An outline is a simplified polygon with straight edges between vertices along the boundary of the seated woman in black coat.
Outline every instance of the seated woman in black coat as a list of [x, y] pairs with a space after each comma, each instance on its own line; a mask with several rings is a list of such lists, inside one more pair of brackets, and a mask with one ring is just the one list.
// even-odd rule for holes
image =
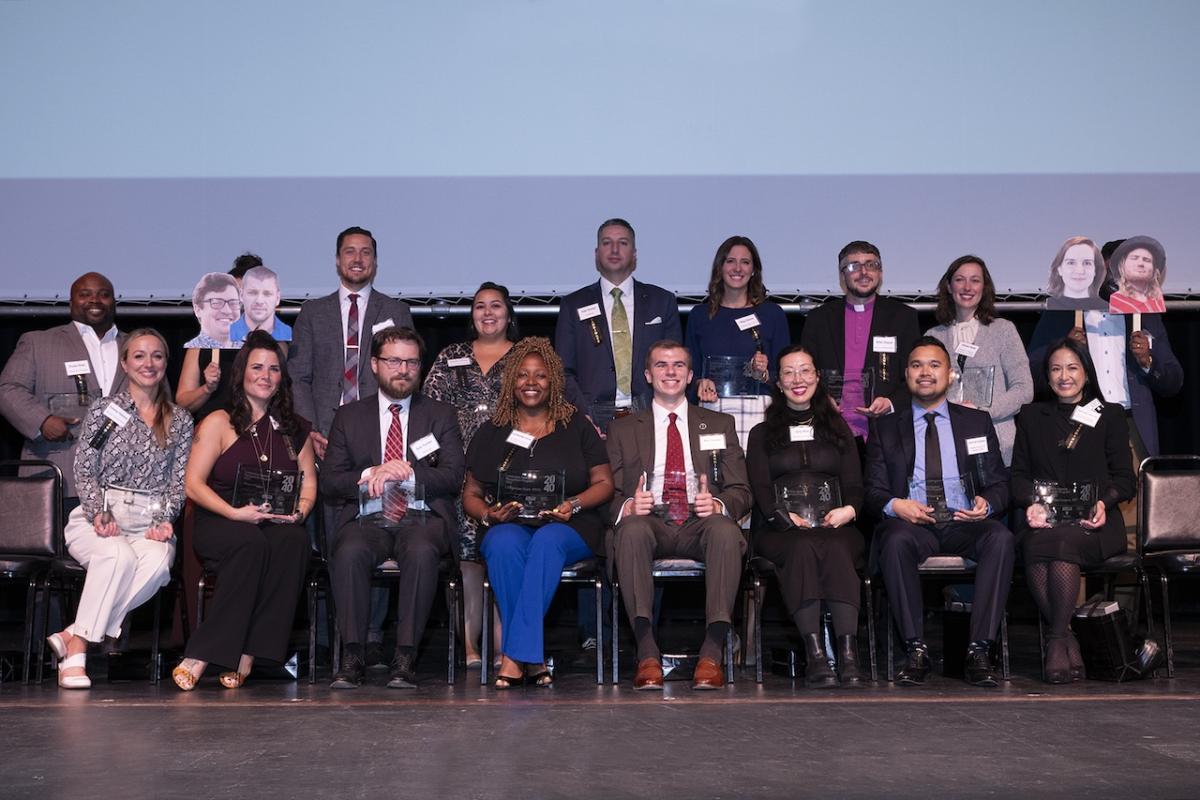
[[[1056, 398], [1025, 406], [1018, 416], [1011, 474], [1013, 503], [1026, 509], [1015, 528], [1023, 555], [1029, 588], [1049, 630], [1046, 651], [1045, 676], [1049, 683], [1063, 683], [1084, 677], [1079, 647], [1069, 627], [1078, 592], [1081, 571], [1127, 549], [1124, 521], [1117, 505], [1134, 497], [1135, 483], [1125, 410], [1118, 404], [1106, 404], [1101, 397], [1095, 370], [1087, 350], [1075, 341], [1066, 338], [1049, 347], [1046, 364], [1048, 382]], [[1045, 503], [1035, 502], [1035, 482], [1069, 483], [1094, 481], [1097, 494], [1088, 518], [1056, 523]]]
[[[863, 563], [864, 537], [852, 524], [863, 501], [861, 468], [853, 434], [834, 406], [821, 381], [810, 354], [797, 344], [785, 348], [778, 357], [775, 372], [778, 377], [764, 421], [750, 430], [746, 459], [757, 515], [753, 537], [754, 553], [775, 562], [785, 603], [804, 640], [807, 660], [805, 679], [807, 686], [824, 687], [862, 682], [857, 663], [857, 629], [861, 586], [855, 569]], [[796, 478], [837, 479], [843, 504], [828, 511], [816, 527], [796, 513], [791, 513], [777, 501], [776, 484]], [[838, 676], [829, 667], [820, 628], [820, 608], [822, 600], [829, 606], [838, 643]]]

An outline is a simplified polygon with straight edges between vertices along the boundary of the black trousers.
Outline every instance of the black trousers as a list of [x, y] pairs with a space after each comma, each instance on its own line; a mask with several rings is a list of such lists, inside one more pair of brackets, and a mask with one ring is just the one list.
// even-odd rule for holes
[[436, 594], [440, 562], [450, 553], [444, 521], [429, 514], [424, 522], [408, 525], [393, 532], [369, 523], [353, 521], [342, 526], [337, 532], [330, 561], [330, 575], [338, 623], [343, 641], [348, 644], [360, 644], [366, 641], [371, 608], [371, 574], [379, 564], [390, 558], [396, 561], [400, 569], [397, 630], [397, 646], [413, 647], [419, 646]]
[[186, 646], [186, 656], [229, 668], [236, 668], [242, 654], [273, 661], [283, 661], [292, 629], [298, 600], [310, 558], [310, 544], [308, 530], [303, 525], [264, 523], [259, 525], [231, 520], [197, 507], [194, 515], [193, 548], [207, 569], [216, 573], [217, 582], [213, 600], [206, 608], [206, 616], [193, 633]]
[[917, 566], [925, 559], [936, 554], [964, 556], [976, 561], [975, 590], [970, 629], [971, 641], [996, 639], [1011, 585], [1015, 550], [1013, 534], [1002, 523], [990, 519], [977, 522], [953, 522], [943, 527], [914, 525], [898, 518], [886, 518], [876, 529], [874, 545], [878, 548], [878, 561], [895, 619], [905, 640], [923, 638], [923, 599]]

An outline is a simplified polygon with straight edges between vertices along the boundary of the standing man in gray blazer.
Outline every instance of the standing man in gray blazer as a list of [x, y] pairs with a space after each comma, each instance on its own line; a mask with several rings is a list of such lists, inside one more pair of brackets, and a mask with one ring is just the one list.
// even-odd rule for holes
[[[378, 385], [370, 366], [369, 344], [375, 331], [391, 327], [414, 328], [408, 304], [373, 289], [372, 285], [377, 273], [377, 244], [371, 231], [355, 226], [342, 231], [337, 237], [335, 265], [340, 285], [335, 293], [303, 303], [295, 325], [288, 360], [288, 367], [292, 377], [295, 412], [312, 422], [311, 437], [318, 460], [324, 460], [330, 430], [335, 414], [341, 406], [376, 393]], [[388, 589], [379, 587], [373, 593], [370, 631], [366, 655], [368, 667], [384, 668], [382, 644], [382, 625], [387, 609]], [[322, 512], [329, 546], [333, 548], [332, 538], [336, 531], [333, 508], [327, 504]]]
[[0, 375], [0, 412], [24, 437], [21, 458], [50, 460], [59, 466], [64, 476], [64, 514], [78, 505], [73, 473], [79, 419], [50, 413], [49, 402], [51, 395], [82, 395], [87, 402], [123, 389], [128, 379], [118, 365], [120, 345], [124, 338], [115, 325], [115, 297], [112, 283], [102, 274], [89, 272], [75, 280], [70, 291], [70, 322], [44, 331], [33, 331], [22, 335]]

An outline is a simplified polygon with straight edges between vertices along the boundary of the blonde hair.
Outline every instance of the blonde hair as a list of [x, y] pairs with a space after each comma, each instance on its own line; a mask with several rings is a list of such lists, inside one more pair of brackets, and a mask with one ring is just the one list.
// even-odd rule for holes
[[556, 422], [566, 423], [576, 411], [575, 406], [565, 400], [565, 380], [563, 364], [549, 339], [544, 337], [527, 337], [514, 344], [510, 351], [503, 375], [501, 388], [492, 422], [499, 427], [512, 426], [516, 418], [516, 403], [514, 396], [517, 374], [524, 359], [535, 355], [541, 358], [545, 364], [549, 375], [549, 405], [550, 430], [553, 432]]
[[[155, 413], [154, 422], [151, 429], [160, 448], [166, 446], [174, 408], [171, 399], [170, 387], [165, 375], [158, 385], [157, 396], [155, 400]], [[164, 356], [164, 368], [169, 360], [169, 350], [165, 339], [156, 329], [146, 327], [137, 329], [128, 334], [122, 342], [119, 349], [119, 361], [124, 364], [131, 344], [135, 339], [148, 336], [156, 339], [162, 348]]]

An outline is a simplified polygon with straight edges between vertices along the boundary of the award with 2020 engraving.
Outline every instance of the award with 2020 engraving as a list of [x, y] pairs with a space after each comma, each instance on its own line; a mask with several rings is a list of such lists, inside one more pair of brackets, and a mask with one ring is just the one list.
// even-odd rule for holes
[[812, 527], [822, 527], [825, 516], [832, 510], [841, 506], [840, 482], [835, 478], [823, 478], [797, 476], [780, 478], [775, 484], [776, 503], [789, 513], [797, 515]]
[[238, 466], [233, 495], [233, 505], [238, 508], [248, 505], [256, 506], [265, 513], [289, 516], [297, 513], [303, 476], [300, 471], [261, 468], [243, 464]]
[[863, 405], [869, 405], [874, 399], [874, 383], [875, 373], [873, 369], [855, 370], [831, 369], [821, 369], [821, 379], [825, 385], [826, 389], [836, 402], [841, 403], [846, 394], [854, 400], [861, 396]]
[[1046, 522], [1052, 525], [1072, 523], [1091, 518], [1098, 498], [1097, 482], [1093, 481], [1064, 482], [1044, 481], [1034, 481], [1034, 493], [1033, 502], [1043, 506], [1047, 512]]
[[510, 469], [499, 471], [497, 489], [498, 501], [502, 504], [517, 502], [522, 506], [517, 518], [525, 520], [537, 519], [542, 512], [553, 509], [562, 504], [565, 498], [565, 470], [556, 470]]

